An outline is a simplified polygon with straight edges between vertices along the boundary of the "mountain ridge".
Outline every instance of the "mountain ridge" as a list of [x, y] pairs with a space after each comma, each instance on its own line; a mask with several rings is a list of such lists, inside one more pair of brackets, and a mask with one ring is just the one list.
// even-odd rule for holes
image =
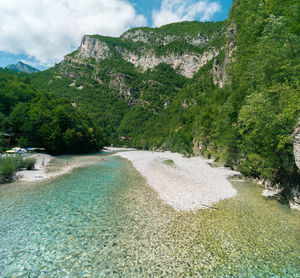
[[[213, 23], [187, 22], [175, 23], [163, 26], [159, 28], [135, 28], [127, 31], [119, 37], [108, 37], [97, 35], [85, 35], [78, 50], [73, 52], [71, 56], [78, 58], [81, 56], [94, 58], [98, 61], [111, 57], [115, 55], [119, 55], [125, 60], [133, 64], [144, 71], [148, 69], [152, 69], [160, 63], [166, 63], [172, 66], [178, 72], [184, 76], [190, 78], [199, 70], [199, 68], [218, 55], [222, 45], [215, 41], [216, 33], [223, 33], [223, 26], [224, 22], [217, 23], [215, 28], [212, 29]], [[184, 30], [191, 24], [193, 28], [197, 25], [197, 29], [190, 34], [185, 34], [179, 30], [183, 28], [176, 28], [176, 26], [184, 26]], [[164, 36], [166, 33], [165, 28], [172, 30], [171, 35]], [[209, 30], [202, 29], [207, 26]], [[174, 28], [178, 29], [176, 35]]]
[[10, 64], [5, 67], [6, 68], [12, 70], [16, 72], [35, 73], [39, 72], [41, 71], [33, 67], [31, 67], [31, 66], [20, 61], [15, 64]]

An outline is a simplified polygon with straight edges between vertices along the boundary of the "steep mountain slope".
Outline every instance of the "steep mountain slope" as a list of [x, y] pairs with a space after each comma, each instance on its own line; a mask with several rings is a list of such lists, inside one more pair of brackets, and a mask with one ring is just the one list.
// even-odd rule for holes
[[14, 71], [17, 72], [34, 73], [39, 72], [39, 70], [28, 65], [20, 61], [16, 64], [11, 64], [6, 66], [6, 68]]
[[160, 28], [136, 28], [128, 31], [119, 38], [104, 37], [99, 35], [85, 36], [78, 50], [66, 56], [63, 61], [47, 71], [32, 75], [32, 81], [43, 90], [51, 90], [64, 97], [91, 116], [106, 133], [110, 142], [114, 144], [121, 144], [119, 137], [124, 136], [133, 138], [128, 144], [141, 148], [156, 148], [212, 156], [247, 175], [259, 178], [272, 183], [280, 183], [285, 186], [287, 195], [296, 186], [299, 191], [300, 176], [294, 160], [292, 135], [300, 114], [300, 73], [299, 1], [289, 0], [284, 2], [273, 0], [234, 0], [229, 19], [225, 22], [212, 23], [186, 22], [166, 25]]
[[94, 117], [100, 126], [104, 128], [109, 139], [113, 143], [119, 143], [119, 136], [123, 135], [128, 136], [131, 130], [118, 129], [125, 116], [141, 114], [146, 123], [149, 118], [162, 113], [173, 101], [189, 78], [200, 68], [221, 52], [224, 45], [225, 26], [223, 22], [215, 23], [184, 22], [168, 25], [158, 28], [136, 28], [128, 31], [119, 38], [106, 37], [97, 35], [84, 37], [78, 50], [66, 56], [63, 61], [47, 71], [34, 75], [32, 79], [34, 83], [45, 90], [53, 90], [62, 96], [68, 97], [71, 102], [78, 104], [82, 109]]

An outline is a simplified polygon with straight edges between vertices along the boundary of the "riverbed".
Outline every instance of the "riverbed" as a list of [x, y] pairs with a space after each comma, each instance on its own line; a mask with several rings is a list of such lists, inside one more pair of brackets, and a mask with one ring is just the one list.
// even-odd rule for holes
[[[232, 182], [237, 193], [235, 197], [218, 202], [213, 208], [186, 212], [176, 210], [161, 201], [158, 195], [146, 182], [127, 160], [112, 156], [106, 156], [88, 166], [76, 169], [65, 175], [55, 179], [33, 184], [21, 183], [0, 187], [0, 267], [1, 277], [299, 277], [299, 265], [300, 245], [299, 241], [300, 215], [298, 211], [292, 210], [286, 204], [261, 196], [262, 189], [256, 184], [248, 182]], [[61, 163], [59, 157], [55, 163]]]

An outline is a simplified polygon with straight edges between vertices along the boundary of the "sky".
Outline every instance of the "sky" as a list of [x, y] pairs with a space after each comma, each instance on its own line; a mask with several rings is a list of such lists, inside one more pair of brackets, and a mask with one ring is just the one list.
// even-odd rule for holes
[[64, 56], [78, 48], [84, 34], [98, 34], [110, 36], [119, 36], [130, 28], [143, 26], [156, 27], [175, 22], [196, 20], [201, 21], [217, 21], [226, 19], [233, 0], [75, 0], [0, 0], [0, 67], [22, 61], [39, 69], [45, 69], [62, 60]]

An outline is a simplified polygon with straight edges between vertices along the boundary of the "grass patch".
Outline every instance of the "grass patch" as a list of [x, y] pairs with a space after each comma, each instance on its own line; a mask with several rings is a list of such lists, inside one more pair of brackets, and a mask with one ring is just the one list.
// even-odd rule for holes
[[176, 167], [176, 165], [174, 161], [172, 160], [164, 160], [163, 163], [164, 164], [171, 167]]

